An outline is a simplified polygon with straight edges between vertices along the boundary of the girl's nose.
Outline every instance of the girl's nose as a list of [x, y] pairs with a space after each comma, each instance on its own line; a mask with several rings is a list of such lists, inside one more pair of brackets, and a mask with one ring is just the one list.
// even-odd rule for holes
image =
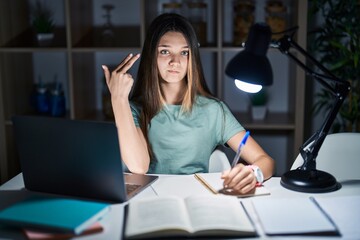
[[174, 55], [172, 55], [170, 62], [171, 66], [173, 64], [179, 64], [180, 62], [180, 56], [176, 54]]

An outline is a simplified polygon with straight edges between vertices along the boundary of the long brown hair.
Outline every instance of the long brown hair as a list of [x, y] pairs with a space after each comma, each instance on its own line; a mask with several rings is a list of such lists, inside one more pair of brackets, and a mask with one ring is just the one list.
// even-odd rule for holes
[[194, 30], [190, 22], [184, 17], [180, 15], [172, 13], [165, 13], [155, 18], [149, 27], [147, 33], [142, 51], [137, 77], [130, 100], [138, 104], [141, 108], [140, 121], [140, 126], [147, 142], [150, 155], [152, 157], [152, 153], [148, 138], [148, 128], [151, 120], [164, 106], [163, 98], [160, 86], [160, 76], [157, 65], [158, 45], [161, 38], [164, 34], [170, 31], [179, 32], [183, 34], [189, 46], [189, 56], [186, 80], [187, 87], [182, 102], [182, 112], [190, 112], [195, 101], [196, 95], [201, 95], [213, 98], [213, 97], [206, 83], [203, 72], [200, 56], [198, 39]]

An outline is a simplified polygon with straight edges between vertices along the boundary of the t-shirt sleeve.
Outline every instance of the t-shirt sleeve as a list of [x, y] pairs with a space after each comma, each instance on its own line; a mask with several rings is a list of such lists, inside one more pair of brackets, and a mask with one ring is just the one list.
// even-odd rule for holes
[[136, 127], [140, 127], [140, 109], [136, 104], [131, 102], [130, 105], [132, 114], [134, 121]]
[[226, 144], [227, 141], [237, 133], [245, 130], [244, 128], [235, 117], [225, 103], [221, 102], [221, 106], [222, 110], [221, 109], [222, 114], [220, 114], [221, 118], [222, 118], [221, 121], [218, 121], [220, 125], [220, 138], [221, 144]]

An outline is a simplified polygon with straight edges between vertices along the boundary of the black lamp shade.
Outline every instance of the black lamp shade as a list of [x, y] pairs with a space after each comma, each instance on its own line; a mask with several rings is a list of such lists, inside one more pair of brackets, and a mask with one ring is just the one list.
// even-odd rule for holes
[[237, 79], [244, 82], [265, 86], [272, 85], [273, 81], [273, 74], [271, 65], [266, 55], [270, 43], [271, 37], [271, 30], [269, 26], [265, 24], [261, 23], [256, 23], [251, 27], [248, 38], [245, 45], [245, 49], [236, 55], [228, 64], [224, 72], [233, 79]]

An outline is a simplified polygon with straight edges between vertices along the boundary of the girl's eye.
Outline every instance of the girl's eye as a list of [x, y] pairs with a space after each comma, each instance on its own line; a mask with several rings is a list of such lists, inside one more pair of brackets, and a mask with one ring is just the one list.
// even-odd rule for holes
[[160, 50], [160, 54], [164, 55], [169, 54], [169, 51], [167, 50]]
[[182, 50], [181, 55], [186, 56], [187, 56], [189, 55], [189, 51], [183, 51]]

